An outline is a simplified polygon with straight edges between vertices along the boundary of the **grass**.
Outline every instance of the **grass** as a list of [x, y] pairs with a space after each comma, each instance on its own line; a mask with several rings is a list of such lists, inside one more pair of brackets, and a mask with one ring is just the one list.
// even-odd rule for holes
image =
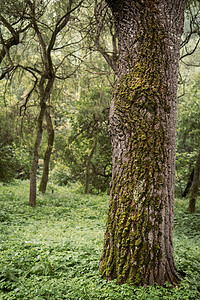
[[33, 209], [28, 204], [28, 181], [16, 181], [12, 185], [0, 185], [0, 299], [50, 300], [71, 299], [83, 300], [92, 299], [143, 299], [147, 300], [166, 299], [200, 299], [200, 251], [199, 247], [200, 237], [200, 212], [190, 215], [187, 211], [187, 201], [177, 200], [175, 209], [174, 252], [176, 263], [182, 282], [179, 288], [158, 287], [138, 288], [127, 285], [118, 286], [115, 281], [109, 282], [100, 278], [98, 271], [98, 264], [102, 249], [108, 202], [108, 195], [94, 196], [81, 195], [79, 185], [64, 187], [56, 187], [53, 195], [49, 189], [46, 195], [38, 194], [37, 207]]

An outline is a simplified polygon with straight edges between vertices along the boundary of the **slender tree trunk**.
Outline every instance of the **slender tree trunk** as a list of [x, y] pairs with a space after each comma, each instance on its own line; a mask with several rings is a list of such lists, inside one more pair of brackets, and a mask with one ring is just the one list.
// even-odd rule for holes
[[191, 192], [189, 203], [189, 207], [188, 208], [191, 213], [193, 213], [195, 212], [196, 200], [198, 193], [199, 186], [200, 170], [200, 153], [199, 153], [197, 158], [195, 167], [194, 171], [194, 175], [193, 180]]
[[119, 64], [118, 81], [115, 89], [110, 111], [110, 126], [112, 141], [113, 155], [112, 184], [107, 223], [102, 256], [100, 262], [100, 273], [109, 280], [117, 279], [118, 283], [133, 283], [137, 285], [153, 285], [157, 283], [162, 286], [166, 280], [173, 285], [179, 284], [179, 278], [175, 267], [173, 255], [173, 219], [175, 172], [176, 110], [177, 112], [177, 83], [180, 40], [183, 26], [184, 0], [158, 1], [117, 1], [107, 0], [112, 10], [116, 23], [119, 45]]
[[190, 188], [192, 185], [193, 180], [194, 176], [194, 169], [193, 169], [190, 175], [185, 189], [183, 193], [182, 192], [182, 197], [185, 198], [189, 192]]
[[39, 154], [39, 150], [42, 138], [43, 128], [43, 121], [46, 110], [46, 103], [42, 103], [40, 107], [40, 113], [38, 118], [37, 129], [37, 133], [35, 142], [34, 147], [33, 158], [31, 170], [30, 175], [30, 187], [29, 202], [30, 206], [35, 207], [36, 205], [36, 189], [37, 179], [36, 181], [38, 165]]
[[40, 111], [37, 123], [37, 133], [35, 142], [34, 147], [33, 158], [31, 170], [30, 175], [30, 185], [29, 202], [30, 206], [35, 207], [36, 205], [36, 198], [37, 178], [38, 161], [39, 157], [39, 151], [42, 138], [43, 128], [43, 122], [46, 111], [47, 106], [46, 103], [50, 96], [52, 90], [55, 77], [51, 77], [47, 80], [47, 84], [46, 81], [46, 77], [45, 75], [41, 77], [39, 85], [40, 101]]
[[54, 141], [54, 131], [52, 122], [50, 114], [47, 109], [45, 115], [47, 124], [48, 140], [48, 144], [44, 157], [43, 172], [40, 184], [39, 191], [43, 193], [47, 192], [46, 191], [47, 183], [48, 182], [49, 168], [50, 158], [52, 153]]
[[96, 148], [97, 142], [97, 138], [95, 135], [94, 139], [94, 143], [91, 151], [88, 157], [88, 158], [86, 166], [86, 175], [85, 190], [85, 194], [89, 194], [89, 190], [90, 176], [90, 172], [91, 160], [94, 154]]

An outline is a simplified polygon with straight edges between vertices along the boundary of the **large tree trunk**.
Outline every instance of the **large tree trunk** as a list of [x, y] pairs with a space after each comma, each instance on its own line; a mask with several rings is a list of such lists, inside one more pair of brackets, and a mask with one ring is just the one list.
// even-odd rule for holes
[[45, 114], [47, 125], [48, 140], [48, 144], [44, 157], [43, 171], [39, 189], [40, 192], [45, 193], [47, 185], [49, 173], [49, 168], [50, 158], [52, 153], [54, 141], [54, 131], [52, 122], [50, 114], [47, 109]]
[[194, 174], [192, 186], [190, 198], [189, 202], [189, 206], [188, 208], [191, 213], [193, 213], [195, 212], [196, 200], [198, 193], [199, 186], [200, 170], [200, 153], [199, 153], [197, 158], [196, 163], [194, 170]]
[[179, 48], [183, 24], [184, 0], [152, 1], [119, 1], [107, 0], [112, 10], [116, 23], [119, 45], [119, 67], [118, 80], [115, 90], [110, 112], [110, 124], [113, 152], [113, 165], [112, 184], [107, 223], [102, 256], [100, 262], [100, 271], [103, 276], [111, 280], [116, 278], [119, 283], [133, 283], [137, 285], [152, 285], [156, 283], [163, 285], [165, 281], [177, 286], [179, 279], [175, 266], [173, 255], [173, 220], [175, 169], [176, 112], [177, 108], [177, 87]]

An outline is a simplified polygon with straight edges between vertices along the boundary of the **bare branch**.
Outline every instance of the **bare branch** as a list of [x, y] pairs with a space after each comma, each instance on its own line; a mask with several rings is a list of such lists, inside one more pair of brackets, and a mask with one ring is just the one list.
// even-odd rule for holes
[[66, 14], [57, 22], [56, 26], [51, 38], [48, 48], [48, 54], [53, 49], [55, 42], [57, 34], [66, 26], [69, 21], [70, 17], [70, 14], [74, 11], [79, 7], [80, 7], [84, 0], [81, 0], [78, 4], [77, 6], [72, 9], [71, 8], [74, 0], [69, 0], [69, 2]]
[[38, 37], [38, 39], [40, 43], [42, 49], [43, 59], [43, 63], [47, 72], [49, 65], [48, 67], [47, 61], [48, 63], [48, 57], [47, 52], [46, 45], [44, 41], [43, 37], [40, 31], [36, 20], [37, 20], [35, 13], [35, 8], [33, 4], [30, 0], [25, 0], [26, 2], [29, 6], [31, 10], [31, 20], [35, 31]]
[[187, 53], [185, 54], [181, 57], [180, 56], [180, 60], [181, 60], [187, 56], [192, 55], [195, 51], [197, 48], [200, 41], [200, 38], [199, 38], [195, 46], [192, 51], [188, 52], [187, 52], [187, 48], [186, 51]]

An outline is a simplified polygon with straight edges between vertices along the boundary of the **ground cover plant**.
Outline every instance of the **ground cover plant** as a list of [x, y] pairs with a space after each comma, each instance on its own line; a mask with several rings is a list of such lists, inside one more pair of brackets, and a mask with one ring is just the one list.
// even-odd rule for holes
[[38, 204], [35, 209], [28, 206], [28, 181], [22, 181], [18, 180], [11, 184], [0, 186], [0, 299], [32, 299], [36, 300], [51, 299], [59, 300], [64, 299], [145, 299], [200, 299], [200, 212], [197, 207], [197, 213], [191, 215], [187, 211], [187, 200], [176, 199], [175, 214], [174, 245], [176, 263], [182, 282], [178, 288], [162, 287], [137, 287], [126, 285], [117, 285], [115, 281], [108, 282], [100, 277], [98, 270], [98, 264], [102, 249], [108, 202], [108, 195], [82, 195], [80, 185], [64, 187], [54, 186], [54, 193], [49, 189], [45, 195], [38, 194]]

